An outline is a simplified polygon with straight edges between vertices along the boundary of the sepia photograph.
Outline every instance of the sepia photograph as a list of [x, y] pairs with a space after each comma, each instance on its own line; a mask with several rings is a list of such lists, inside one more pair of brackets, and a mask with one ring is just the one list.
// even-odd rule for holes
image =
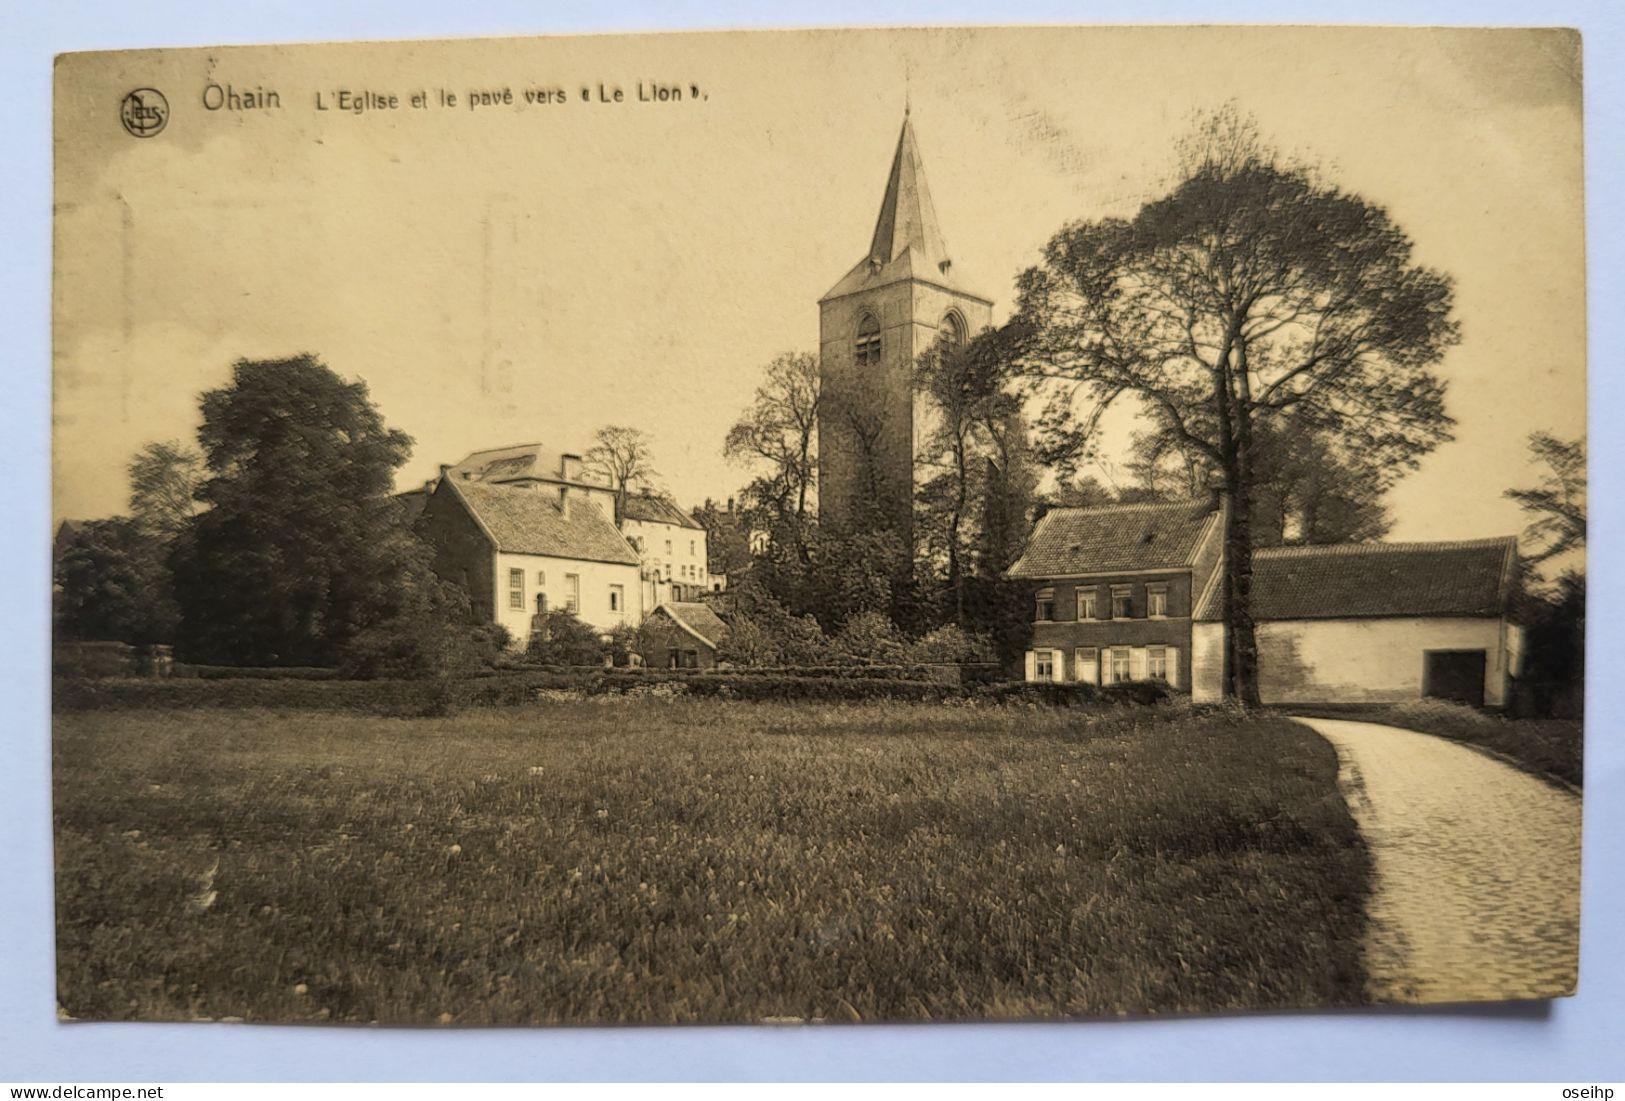
[[1586, 257], [1579, 32], [1561, 29], [1129, 25], [704, 32], [175, 48], [62, 54], [53, 73], [51, 772], [58, 1019], [432, 1026], [794, 1024], [1062, 1019], [1537, 1001], [1575, 994], [1579, 971], [1587, 525]]

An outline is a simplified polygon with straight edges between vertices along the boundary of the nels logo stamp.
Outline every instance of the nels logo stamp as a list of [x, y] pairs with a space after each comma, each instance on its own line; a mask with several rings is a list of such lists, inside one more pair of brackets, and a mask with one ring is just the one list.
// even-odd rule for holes
[[139, 138], [153, 137], [162, 131], [167, 124], [170, 112], [166, 97], [159, 91], [149, 88], [140, 88], [128, 93], [122, 101], [120, 112], [121, 122], [128, 133]]

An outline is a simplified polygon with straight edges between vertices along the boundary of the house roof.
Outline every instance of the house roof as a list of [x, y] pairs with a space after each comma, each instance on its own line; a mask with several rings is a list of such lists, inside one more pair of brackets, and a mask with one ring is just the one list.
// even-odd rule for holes
[[704, 530], [701, 525], [668, 498], [646, 493], [628, 495], [623, 514], [625, 519], [643, 522], [666, 524]]
[[411, 527], [421, 515], [426, 505], [432, 490], [422, 487], [396, 494], [393, 499], [401, 509], [401, 517], [406, 526]]
[[555, 494], [539, 489], [445, 479], [441, 483], [460, 497], [500, 551], [638, 566], [640, 558], [608, 518], [590, 502], [572, 499], [564, 509]]
[[1034, 579], [1135, 570], [1188, 568], [1204, 535], [1219, 515], [1209, 499], [1173, 502], [1052, 509], [1039, 520], [1021, 557], [1007, 570], [1008, 577]]
[[[1434, 616], [1453, 617], [1496, 617], [1506, 612], [1515, 587], [1517, 554], [1514, 536], [1469, 541], [1421, 543], [1380, 543], [1264, 548], [1253, 552], [1252, 609], [1257, 620]], [[1196, 616], [1207, 621], [1220, 618], [1221, 600], [1219, 586], [1211, 586]]]
[[682, 628], [714, 648], [727, 634], [727, 626], [709, 605], [703, 603], [666, 601], [656, 611], [664, 611]]
[[953, 270], [924, 174], [924, 168], [910, 120], [905, 114], [869, 252], [823, 299], [828, 300], [880, 286], [911, 279], [925, 280], [976, 298], [981, 297], [965, 290]]
[[447, 470], [448, 475], [465, 484], [470, 481], [500, 481], [529, 478], [597, 485], [604, 484], [604, 479], [591, 470], [583, 469], [574, 477], [566, 479], [562, 475], [564, 454], [547, 448], [539, 443], [527, 443], [473, 452]]

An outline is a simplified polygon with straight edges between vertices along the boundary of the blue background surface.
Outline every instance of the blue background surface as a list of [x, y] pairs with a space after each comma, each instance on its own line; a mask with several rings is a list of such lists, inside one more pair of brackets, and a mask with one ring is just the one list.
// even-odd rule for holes
[[[0, 330], [6, 337], [7, 399], [0, 403], [0, 435], [14, 474], [0, 481], [5, 586], [0, 588], [0, 620], [10, 629], [0, 679], [7, 715], [0, 801], [0, 1081], [702, 1079], [1467, 1080], [1617, 1081], [1625, 1076], [1625, 956], [1620, 943], [1625, 842], [1625, 758], [1619, 730], [1625, 682], [1607, 672], [1621, 650], [1621, 462], [1625, 448], [1611, 430], [1625, 414], [1617, 351], [1625, 342], [1621, 196], [1625, 13], [1602, 3], [1296, 3], [1242, 2], [925, 4], [889, 1], [760, 4], [697, 2], [538, 5], [520, 0], [392, 0], [289, 11], [276, 4], [110, 3], [44, 4], [0, 15], [6, 184], [0, 195]], [[1590, 669], [1581, 993], [1571, 1000], [1467, 1010], [1373, 1011], [1040, 1024], [758, 1028], [427, 1030], [134, 1024], [60, 1024], [54, 1019], [48, 727], [50, 118], [51, 56], [62, 51], [180, 45], [707, 28], [1056, 22], [1498, 24], [1579, 26], [1584, 32], [1592, 437]]]

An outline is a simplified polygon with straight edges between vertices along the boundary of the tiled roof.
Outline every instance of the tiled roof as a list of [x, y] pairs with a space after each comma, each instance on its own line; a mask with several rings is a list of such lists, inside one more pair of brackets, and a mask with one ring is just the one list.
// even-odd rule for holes
[[1188, 565], [1203, 535], [1218, 514], [1209, 499], [1196, 501], [1051, 509], [1037, 524], [1020, 559], [1008, 570], [1009, 577], [1034, 579], [1129, 570], [1179, 569]]
[[639, 557], [608, 518], [597, 507], [586, 501], [572, 500], [562, 511], [556, 494], [543, 490], [447, 479], [442, 482], [460, 496], [497, 543], [497, 549], [505, 552], [547, 555], [562, 558], [639, 565]]
[[701, 525], [669, 499], [650, 494], [633, 494], [628, 496], [623, 514], [625, 519], [643, 522], [668, 524], [703, 530]]
[[465, 484], [471, 481], [498, 482], [529, 478], [553, 481], [568, 481], [586, 484], [604, 484], [605, 480], [600, 474], [583, 466], [574, 478], [564, 479], [561, 473], [565, 456], [536, 442], [473, 452], [448, 469], [448, 475]]
[[[1253, 555], [1253, 615], [1258, 620], [1433, 616], [1460, 617], [1498, 616], [1507, 609], [1515, 581], [1516, 539], [1511, 536], [1472, 541], [1421, 543], [1377, 543], [1257, 549]], [[1219, 619], [1221, 599], [1219, 586], [1213, 586], [1197, 615], [1201, 619]]]
[[677, 622], [715, 647], [727, 634], [727, 626], [706, 603], [668, 601], [659, 606]]

